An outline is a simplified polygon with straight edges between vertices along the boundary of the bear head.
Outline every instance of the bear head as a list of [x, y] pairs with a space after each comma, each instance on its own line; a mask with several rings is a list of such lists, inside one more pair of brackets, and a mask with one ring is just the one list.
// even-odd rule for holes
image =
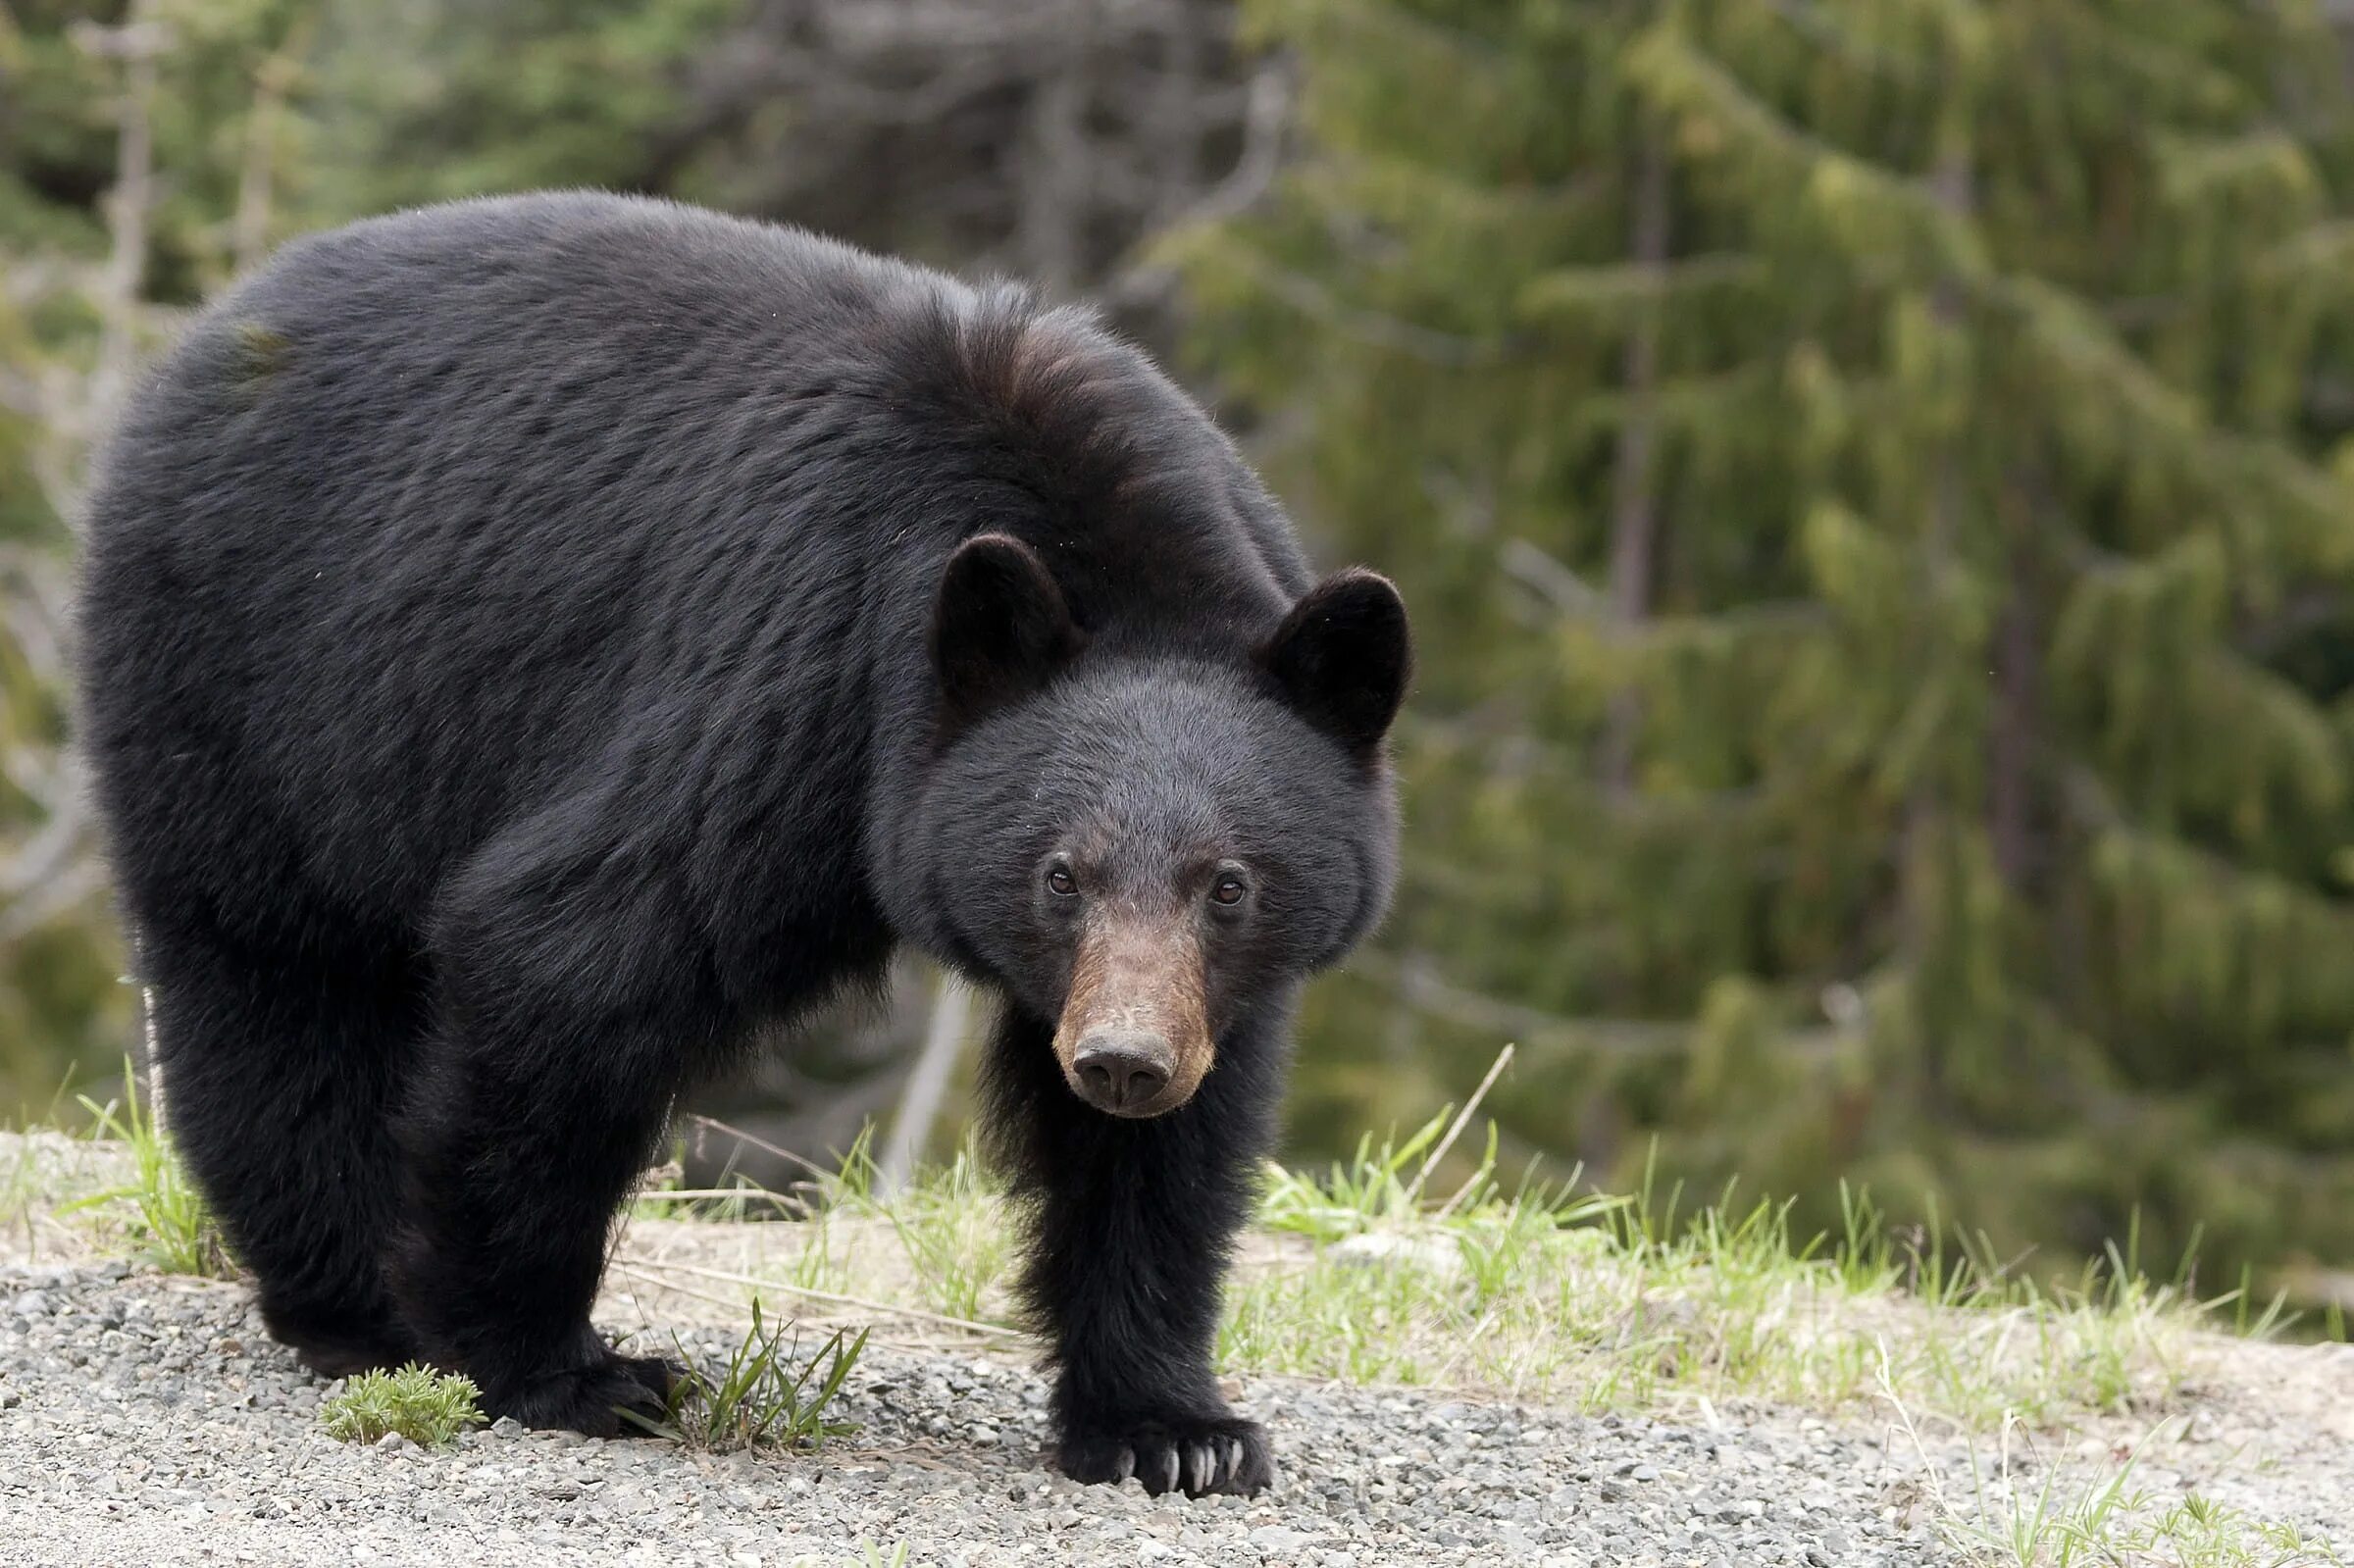
[[1397, 817], [1384, 739], [1409, 679], [1410, 651], [1405, 607], [1387, 579], [1354, 568], [1328, 578], [1231, 658], [1186, 649], [1094, 647], [1039, 555], [1012, 536], [988, 532], [963, 543], [946, 566], [934, 604], [929, 642], [939, 712], [934, 760], [904, 831], [921, 872], [935, 950], [1038, 1019], [1054, 1021], [1052, 1047], [1064, 1080], [1084, 1101], [1118, 1117], [1155, 1117], [1185, 1104], [1216, 1065], [1219, 1041], [1255, 1008], [1284, 1004], [1302, 977], [1338, 959], [1381, 917], [1393, 885]]

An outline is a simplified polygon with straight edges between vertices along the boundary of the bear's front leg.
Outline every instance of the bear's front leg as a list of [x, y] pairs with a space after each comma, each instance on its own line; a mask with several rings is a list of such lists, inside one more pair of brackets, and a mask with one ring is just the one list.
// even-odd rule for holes
[[1050, 1027], [1010, 1014], [998, 1030], [991, 1067], [1002, 1151], [1017, 1192], [1028, 1200], [1034, 1236], [1020, 1286], [1039, 1327], [1050, 1337], [1058, 1377], [1052, 1402], [1059, 1469], [1078, 1482], [1116, 1483], [1134, 1475], [1149, 1492], [1254, 1494], [1274, 1481], [1273, 1457], [1263, 1428], [1233, 1413], [1218, 1390], [1211, 1359], [1232, 1239], [1251, 1214], [1256, 1168], [1269, 1139], [1282, 1078], [1279, 1038], [1272, 1028], [1235, 1030], [1220, 1045], [1217, 1065], [1188, 1104], [1151, 1120], [1122, 1120], [1087, 1105], [1064, 1084], [1052, 1053]]

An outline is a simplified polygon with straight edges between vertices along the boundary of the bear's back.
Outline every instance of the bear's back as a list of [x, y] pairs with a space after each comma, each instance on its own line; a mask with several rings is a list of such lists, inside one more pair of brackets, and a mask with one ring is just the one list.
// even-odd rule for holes
[[[111, 817], [191, 821], [190, 791], [222, 802], [208, 820], [280, 845], [356, 898], [412, 907], [486, 834], [593, 778], [640, 790], [648, 817], [747, 831], [763, 814], [848, 841], [868, 776], [872, 731], [922, 721], [921, 627], [941, 563], [962, 537], [997, 527], [1037, 543], [1100, 634], [1237, 650], [1306, 586], [1306, 566], [1281, 515], [1199, 408], [1083, 312], [1044, 307], [1017, 287], [978, 287], [812, 235], [641, 198], [557, 194], [470, 201], [379, 219], [296, 242], [207, 310], [133, 400], [94, 486], [83, 569], [84, 720]], [[190, 845], [208, 870], [227, 853]]]
[[[1076, 310], [1048, 307], [1013, 285], [980, 287], [801, 231], [642, 198], [566, 193], [472, 200], [377, 219], [298, 241], [202, 314], [135, 399], [101, 461], [89, 532], [94, 584], [122, 558], [174, 567], [194, 581], [232, 569], [236, 603], [266, 625], [301, 619], [333, 578], [396, 587], [420, 575], [440, 594], [454, 573], [488, 596], [570, 590], [582, 604], [615, 604], [664, 577], [699, 581], [709, 540], [722, 541], [733, 574], [766, 543], [804, 548], [813, 526], [868, 528], [870, 550], [907, 542], [911, 525], [941, 551], [987, 526], [1036, 537], [1104, 623], [1156, 609], [1129, 585], [1155, 582], [1192, 597], [1178, 610], [1195, 617], [1239, 575], [1249, 617], [1305, 589], [1309, 577], [1287, 523], [1204, 415], [1142, 356]], [[569, 561], [561, 582], [538, 570], [519, 583], [501, 570], [517, 554]]]

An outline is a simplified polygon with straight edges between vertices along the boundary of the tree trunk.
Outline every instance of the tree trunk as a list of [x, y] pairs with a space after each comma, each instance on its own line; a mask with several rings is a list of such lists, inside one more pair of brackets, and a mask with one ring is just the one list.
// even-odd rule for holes
[[2032, 546], [2035, 518], [2032, 487], [2017, 476], [2007, 487], [2004, 515], [2006, 541], [2006, 591], [1994, 645], [1994, 713], [1989, 744], [1988, 821], [1995, 861], [2007, 888], [2015, 895], [2028, 891], [2035, 872], [2032, 809], [2040, 672], [2035, 621], [2035, 594]]
[[[1950, 845], [1943, 842], [1944, 813], [1933, 767], [1930, 777], [1915, 784], [1905, 811], [1905, 851], [1904, 931], [1910, 966], [1917, 978], [1926, 969], [1932, 947], [1939, 939], [1943, 914], [1927, 907], [1933, 891], [1922, 887], [1923, 868], [1932, 855], [1944, 859], [1941, 874], [1931, 881], [1935, 895], [1949, 897], [1956, 869]], [[1965, 501], [1957, 443], [1949, 434], [1934, 454], [1927, 529], [1921, 558], [1924, 597], [1931, 604], [1951, 564]], [[1941, 154], [1929, 182], [1938, 206], [1957, 217], [1968, 217], [1975, 203], [1968, 148], [1954, 147]], [[1947, 1041], [1940, 1022], [1924, 1007], [1919, 1010], [1925, 1096], [1932, 1108], [1943, 1102], [1949, 1074]], [[1965, 306], [1958, 285], [1947, 280], [1936, 287], [1930, 301], [1932, 317], [1942, 326], [1959, 326]], [[1940, 653], [1932, 640], [1925, 649], [1932, 659]]]
[[[1650, 613], [1659, 522], [1655, 475], [1661, 303], [1656, 293], [1643, 300], [1621, 356], [1627, 411], [1620, 427], [1613, 464], [1611, 599], [1614, 635], [1625, 641]], [[1634, 266], [1656, 288], [1663, 279], [1670, 239], [1666, 159], [1663, 136], [1655, 126], [1641, 133], [1633, 190], [1630, 245]], [[1602, 748], [1602, 780], [1613, 796], [1630, 791], [1641, 720], [1640, 695], [1629, 684], [1615, 692], [1609, 711]]]
[[924, 1041], [907, 1079], [876, 1170], [876, 1186], [883, 1196], [903, 1190], [913, 1177], [945, 1100], [966, 1031], [970, 1000], [969, 988], [950, 975], [939, 978]]
[[1066, 296], [1087, 274], [1086, 223], [1093, 206], [1090, 184], [1092, 173], [1086, 120], [1091, 80], [1090, 41], [1086, 8], [1070, 8], [1059, 68], [1044, 76], [1035, 93], [1022, 129], [1017, 179], [1018, 221], [1014, 237], [1021, 272], [1051, 295]]
[[153, 146], [151, 113], [158, 82], [157, 58], [168, 43], [162, 29], [151, 21], [149, 0], [133, 0], [120, 28], [93, 29], [78, 35], [83, 47], [123, 61], [123, 82], [118, 114], [117, 178], [106, 202], [110, 246], [98, 290], [99, 339], [95, 369], [90, 382], [86, 431], [91, 435], [107, 428], [128, 385], [136, 357], [140, 295], [144, 278], [152, 186]]

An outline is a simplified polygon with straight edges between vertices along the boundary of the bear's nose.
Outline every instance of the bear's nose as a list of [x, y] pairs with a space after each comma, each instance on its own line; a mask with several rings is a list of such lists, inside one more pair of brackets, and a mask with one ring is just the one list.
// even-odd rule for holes
[[1074, 1061], [1082, 1095], [1099, 1108], [1116, 1114], [1135, 1114], [1151, 1103], [1168, 1084], [1174, 1072], [1174, 1054], [1168, 1042], [1159, 1036], [1134, 1031], [1107, 1031], [1090, 1035], [1082, 1040]]

